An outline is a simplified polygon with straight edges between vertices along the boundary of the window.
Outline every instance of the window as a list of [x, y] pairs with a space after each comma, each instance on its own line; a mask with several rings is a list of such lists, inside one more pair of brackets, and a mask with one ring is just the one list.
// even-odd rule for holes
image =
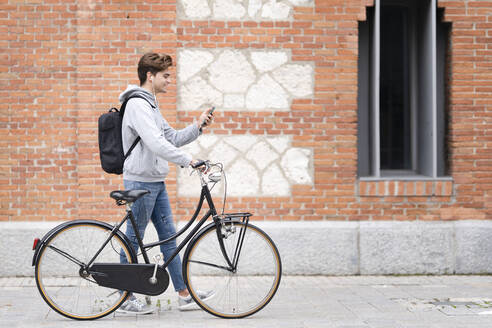
[[446, 126], [446, 68], [446, 52], [448, 45], [450, 26], [441, 20], [442, 12], [436, 8], [436, 0], [376, 0], [374, 7], [367, 8], [367, 20], [359, 23], [358, 102], [358, 177], [380, 178], [393, 177], [402, 177], [435, 178], [447, 175]]

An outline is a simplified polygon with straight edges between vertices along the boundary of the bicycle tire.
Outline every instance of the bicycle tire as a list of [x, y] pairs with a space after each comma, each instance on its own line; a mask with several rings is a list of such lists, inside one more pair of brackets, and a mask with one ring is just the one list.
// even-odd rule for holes
[[[81, 274], [81, 266], [61, 254], [59, 250], [84, 263], [88, 263], [109, 236], [113, 227], [102, 222], [85, 220], [86, 221], [75, 221], [62, 225], [56, 230], [43, 242], [35, 264], [35, 278], [38, 289], [45, 302], [58, 313], [66, 317], [77, 320], [94, 320], [105, 316], [113, 312], [125, 301], [129, 294], [127, 291], [121, 291], [100, 286], [88, 276], [84, 278]], [[122, 234], [118, 233], [114, 235], [110, 241], [97, 257], [97, 262], [120, 263], [120, 252], [124, 253], [129, 263], [136, 263], [136, 256]]]
[[[273, 298], [280, 284], [282, 269], [280, 256], [277, 247], [269, 236], [259, 228], [251, 224], [247, 224], [236, 272], [231, 272], [215, 266], [228, 266], [220, 248], [215, 224], [211, 224], [199, 232], [189, 245], [185, 253], [183, 261], [183, 274], [185, 282], [193, 299], [202, 309], [215, 316], [232, 319], [247, 317], [263, 309]], [[241, 230], [246, 228], [243, 222], [225, 222], [220, 232], [225, 236], [224, 241], [226, 252], [232, 258], [236, 248], [239, 243]], [[202, 300], [198, 295], [204, 292], [209, 295]]]

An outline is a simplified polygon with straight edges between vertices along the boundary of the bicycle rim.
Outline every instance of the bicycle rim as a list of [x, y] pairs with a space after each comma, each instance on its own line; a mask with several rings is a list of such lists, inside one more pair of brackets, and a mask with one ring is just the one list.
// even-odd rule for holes
[[[108, 228], [94, 224], [85, 223], [81, 224], [70, 225], [57, 232], [42, 248], [36, 266], [36, 280], [38, 288], [42, 296], [49, 306], [59, 313], [72, 319], [85, 320], [97, 319], [110, 313], [119, 307], [127, 297], [128, 293], [97, 285], [90, 275], [85, 278], [80, 275], [80, 266], [59, 253], [54, 249], [61, 250], [81, 262], [88, 263], [112, 232]], [[116, 234], [97, 257], [97, 262], [120, 263], [120, 252], [125, 255], [128, 262], [132, 263], [130, 252], [125, 243]]]
[[[205, 310], [214, 315], [225, 318], [242, 318], [255, 313], [263, 308], [273, 297], [279, 285], [281, 276], [281, 261], [277, 250], [272, 240], [261, 229], [249, 224], [246, 229], [236, 272], [232, 272], [216, 266], [229, 267], [221, 251], [215, 227], [206, 230], [196, 241], [192, 246], [185, 263], [186, 280], [191, 294], [197, 303]], [[232, 229], [228, 233], [224, 228], [221, 232], [227, 236], [223, 239], [227, 254], [232, 259], [240, 239], [240, 234], [244, 227], [243, 223], [229, 223], [225, 226]], [[199, 290], [214, 295], [206, 299], [200, 300], [198, 296]]]

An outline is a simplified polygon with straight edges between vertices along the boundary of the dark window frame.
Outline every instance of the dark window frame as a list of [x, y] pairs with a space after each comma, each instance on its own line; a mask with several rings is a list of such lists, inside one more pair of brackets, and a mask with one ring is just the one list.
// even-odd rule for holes
[[[391, 178], [414, 179], [434, 179], [448, 176], [447, 150], [446, 139], [448, 122], [446, 112], [447, 103], [446, 98], [446, 58], [449, 45], [450, 23], [441, 22], [443, 11], [437, 8], [436, 0], [375, 0], [375, 6], [367, 8], [367, 21], [359, 22], [358, 103], [358, 176], [363, 179], [384, 179]], [[381, 65], [385, 65], [381, 61], [381, 14], [387, 10], [382, 10], [381, 6], [401, 7], [408, 12], [407, 41], [409, 51], [407, 85], [407, 100], [406, 108], [411, 112], [401, 113], [407, 120], [405, 129], [412, 135], [406, 137], [406, 154], [393, 163], [403, 160], [404, 165], [388, 166], [381, 157], [381, 148], [385, 141], [381, 121], [381, 115], [386, 115], [387, 111], [381, 112], [381, 100], [385, 96], [381, 89]]]

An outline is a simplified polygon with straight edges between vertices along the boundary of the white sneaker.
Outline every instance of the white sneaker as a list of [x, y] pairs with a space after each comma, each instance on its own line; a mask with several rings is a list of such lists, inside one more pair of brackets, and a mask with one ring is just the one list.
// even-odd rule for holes
[[[178, 309], [181, 311], [196, 310], [201, 308], [196, 304], [196, 303], [191, 296], [192, 295], [189, 295], [186, 297], [179, 296], [179, 297], [178, 301], [179, 305]], [[212, 291], [205, 292], [203, 291], [197, 291], [198, 296], [201, 300], [206, 301], [214, 297], [216, 292]]]
[[149, 314], [155, 311], [155, 309], [150, 306], [139, 300], [133, 295], [128, 298], [124, 303], [115, 311], [119, 313], [132, 314]]

